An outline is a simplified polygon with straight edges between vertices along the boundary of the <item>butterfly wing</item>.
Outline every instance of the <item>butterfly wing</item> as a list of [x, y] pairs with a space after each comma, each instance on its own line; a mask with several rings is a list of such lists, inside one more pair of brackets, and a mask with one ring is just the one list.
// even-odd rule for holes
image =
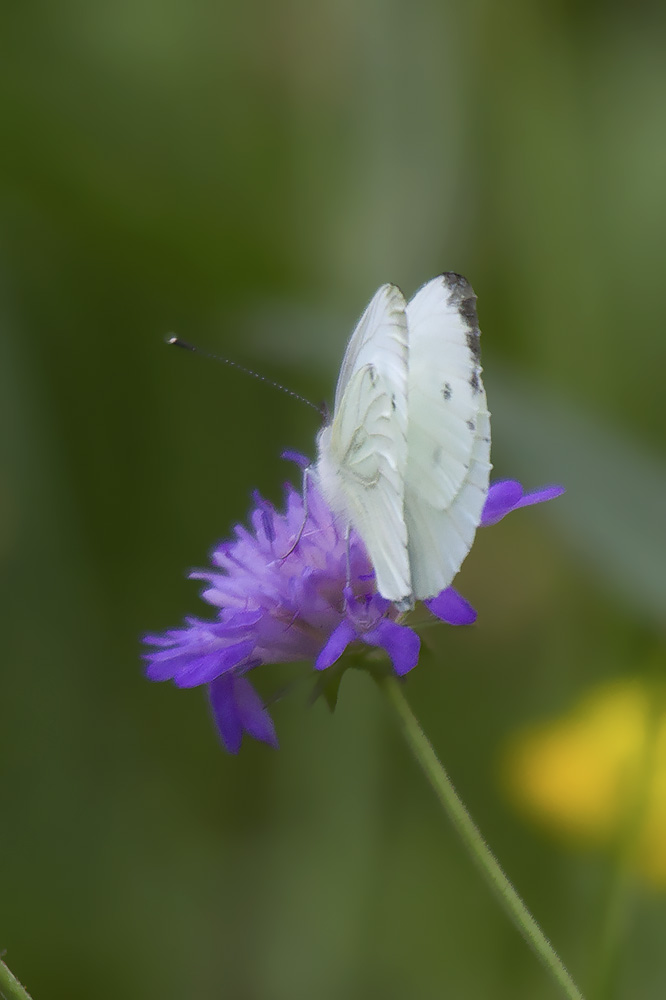
[[459, 275], [447, 273], [425, 284], [408, 303], [406, 311], [409, 337], [408, 424], [404, 506], [413, 594], [418, 599], [430, 598], [449, 586], [471, 547], [487, 494], [490, 469], [490, 425], [479, 360], [479, 331], [476, 310], [476, 298], [469, 283]]
[[338, 382], [332, 423], [320, 432], [316, 474], [326, 499], [347, 527], [351, 526], [363, 541], [375, 571], [378, 591], [387, 599], [405, 605], [411, 604], [411, 587], [404, 511], [404, 486], [407, 463], [407, 326], [404, 297], [394, 285], [384, 285], [375, 294], [352, 335], [344, 357]]

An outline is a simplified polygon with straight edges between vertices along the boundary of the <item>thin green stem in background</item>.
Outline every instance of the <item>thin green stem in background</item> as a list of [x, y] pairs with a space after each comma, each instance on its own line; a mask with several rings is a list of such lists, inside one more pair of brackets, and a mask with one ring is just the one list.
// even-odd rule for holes
[[614, 866], [607, 890], [604, 906], [593, 987], [590, 992], [593, 1000], [612, 1000], [616, 996], [620, 965], [627, 925], [641, 839], [650, 803], [650, 797], [658, 760], [659, 739], [666, 709], [666, 693], [663, 680], [663, 654], [655, 658], [653, 678], [646, 682], [645, 731], [636, 774], [626, 774], [626, 788], [625, 815], [621, 818], [621, 822]]
[[376, 679], [399, 717], [403, 734], [413, 754], [423, 770], [445, 811], [459, 833], [466, 848], [499, 899], [506, 913], [559, 985], [564, 995], [571, 1000], [583, 1000], [583, 996], [550, 943], [510, 882], [484, 840], [454, 788], [448, 775], [406, 701], [400, 683], [393, 675]]
[[4, 963], [0, 960], [0, 997], [4, 1000], [31, 1000], [29, 994]]

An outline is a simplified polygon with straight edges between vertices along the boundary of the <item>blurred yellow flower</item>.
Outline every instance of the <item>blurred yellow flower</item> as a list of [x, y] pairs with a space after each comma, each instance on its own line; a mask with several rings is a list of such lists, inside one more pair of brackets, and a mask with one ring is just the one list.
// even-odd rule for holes
[[638, 679], [625, 679], [597, 687], [577, 703], [568, 713], [554, 720], [523, 729], [511, 738], [502, 760], [503, 781], [513, 802], [531, 819], [582, 846], [610, 848], [652, 882], [666, 889], [666, 701], [663, 690]]

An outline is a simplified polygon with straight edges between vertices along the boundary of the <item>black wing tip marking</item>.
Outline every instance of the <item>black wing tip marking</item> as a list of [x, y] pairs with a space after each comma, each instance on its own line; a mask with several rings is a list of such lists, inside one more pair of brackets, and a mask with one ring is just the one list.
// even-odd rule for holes
[[477, 298], [468, 280], [463, 276], [455, 272], [444, 272], [442, 276], [445, 286], [449, 292], [448, 304], [456, 308], [467, 330], [466, 338], [469, 349], [476, 361], [480, 360], [480, 332], [476, 304]]
[[467, 344], [471, 353], [476, 361], [480, 361], [480, 331], [478, 327], [468, 330], [466, 337]]
[[443, 272], [441, 276], [452, 297], [457, 296], [459, 300], [473, 296], [474, 292], [467, 278], [456, 272], [451, 271], [447, 272]]

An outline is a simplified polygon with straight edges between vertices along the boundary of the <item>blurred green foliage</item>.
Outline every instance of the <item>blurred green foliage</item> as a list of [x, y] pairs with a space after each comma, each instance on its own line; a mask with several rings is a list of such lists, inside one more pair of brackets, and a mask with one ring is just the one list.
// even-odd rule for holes
[[[334, 717], [320, 703], [309, 709], [304, 665], [273, 668], [260, 679], [266, 697], [294, 679], [293, 691], [272, 708], [283, 747], [276, 753], [250, 742], [234, 760], [219, 750], [202, 694], [145, 682], [139, 662], [139, 636], [204, 610], [183, 574], [244, 516], [252, 487], [279, 499], [284, 446], [312, 452], [317, 419], [296, 403], [219, 366], [161, 347], [168, 330], [251, 365], [316, 399], [328, 398], [353, 321], [379, 283], [396, 280], [407, 294], [444, 268], [466, 273], [479, 295], [489, 401], [495, 417], [496, 474], [521, 476], [528, 487], [561, 480], [570, 492], [550, 507], [525, 511], [480, 535], [459, 582], [481, 613], [475, 629], [436, 629], [406, 692], [489, 841], [577, 978], [589, 982], [610, 868], [602, 858], [574, 855], [523, 826], [502, 798], [496, 772], [499, 749], [515, 725], [563, 709], [593, 680], [640, 672], [664, 645], [664, 423], [666, 167], [664, 11], [650, 4], [526, 2], [305, 3], [120, 0], [114, 4], [28, 0], [0, 12], [0, 425], [3, 429], [0, 516], [5, 651], [0, 679], [0, 950], [37, 998], [300, 1000], [304, 998], [552, 998], [556, 993], [463, 856], [369, 681], [349, 675]], [[663, 898], [639, 886], [628, 902], [618, 997], [645, 1000], [666, 994]]]

